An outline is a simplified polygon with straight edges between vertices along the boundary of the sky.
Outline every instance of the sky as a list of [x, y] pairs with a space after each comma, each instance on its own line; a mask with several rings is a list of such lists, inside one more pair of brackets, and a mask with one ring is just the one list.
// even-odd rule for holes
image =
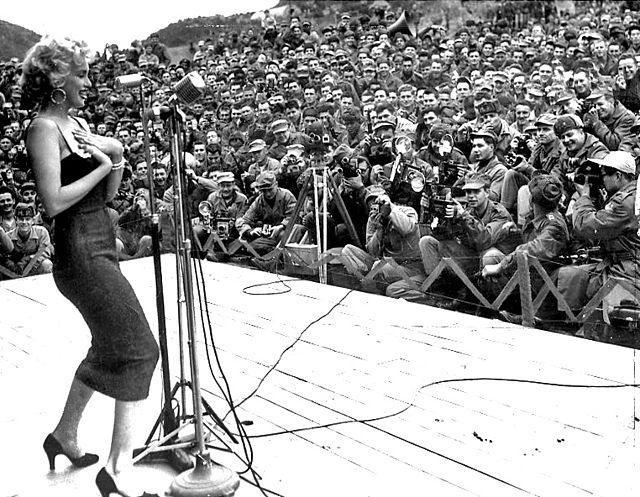
[[87, 42], [93, 50], [102, 50], [107, 42], [116, 43], [122, 48], [129, 46], [134, 39], [143, 39], [154, 31], [161, 29], [176, 21], [200, 16], [225, 15], [263, 10], [278, 4], [277, 0], [108, 0], [104, 3], [87, 0], [20, 0], [3, 2], [0, 8], [0, 19], [29, 29], [41, 35], [48, 34], [57, 37], [65, 36]]

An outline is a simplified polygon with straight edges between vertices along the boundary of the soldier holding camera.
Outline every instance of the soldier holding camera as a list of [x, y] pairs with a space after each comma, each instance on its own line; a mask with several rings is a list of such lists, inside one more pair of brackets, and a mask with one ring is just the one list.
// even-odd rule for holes
[[420, 250], [425, 272], [428, 275], [432, 273], [443, 257], [452, 257], [467, 275], [472, 275], [487, 265], [499, 263], [516, 245], [513, 233], [515, 228], [511, 216], [502, 205], [491, 200], [490, 195], [491, 180], [487, 175], [475, 173], [465, 177], [463, 188], [467, 199], [466, 209], [454, 199], [446, 209], [445, 218], [448, 222], [456, 224], [460, 234], [457, 236], [438, 239], [430, 235], [420, 238]]
[[[212, 192], [205, 201], [200, 204], [199, 209], [203, 223], [193, 227], [193, 236], [198, 238], [202, 246], [204, 246], [210, 233], [214, 231], [222, 243], [237, 238], [238, 234], [235, 226], [237, 219], [244, 215], [248, 207], [248, 201], [246, 196], [237, 189], [233, 172], [223, 172], [218, 175], [218, 180], [219, 189]], [[213, 248], [207, 248], [206, 258], [213, 261], [219, 260]]]
[[[424, 280], [419, 249], [419, 238], [418, 215], [414, 208], [404, 205], [397, 205], [393, 203], [384, 189], [377, 184], [366, 188], [364, 199], [369, 211], [366, 230], [366, 251], [349, 244], [342, 249], [341, 254], [346, 268], [348, 272], [355, 275], [359, 272], [365, 274], [381, 263], [381, 258], [391, 258], [400, 265], [400, 269], [387, 265], [382, 268], [379, 279], [385, 284], [389, 285], [405, 277], [417, 277], [420, 281]], [[392, 296], [398, 295], [391, 295], [388, 288], [387, 295]]]
[[520, 219], [524, 220], [529, 210], [528, 206], [519, 204], [515, 205], [519, 197], [519, 190], [526, 185], [535, 171], [550, 173], [558, 164], [561, 153], [561, 143], [554, 131], [556, 116], [549, 114], [543, 114], [535, 121], [536, 135], [536, 143], [531, 153], [529, 160], [521, 163], [506, 171], [501, 194], [501, 202], [516, 220], [516, 214], [520, 225]]
[[[569, 266], [561, 268], [558, 278], [558, 287], [572, 309], [580, 310], [609, 277], [616, 277], [628, 281], [640, 291], [640, 237], [638, 233], [638, 220], [635, 214], [636, 182], [635, 176], [636, 170], [635, 160], [631, 154], [621, 151], [613, 151], [601, 159], [591, 159], [599, 165], [603, 183], [609, 197], [603, 209], [596, 210], [589, 183], [574, 185], [578, 196], [573, 209], [573, 235], [581, 239], [599, 243], [601, 247], [602, 262], [578, 266]], [[637, 297], [618, 287], [605, 297], [603, 308], [605, 320], [611, 306], [619, 304], [623, 299], [630, 298], [637, 302]]]
[[366, 135], [360, 147], [362, 150], [362, 155], [366, 157], [372, 166], [372, 183], [381, 183], [383, 174], [382, 166], [394, 160], [393, 149], [393, 140], [396, 123], [390, 120], [378, 120], [372, 127], [372, 132]]
[[609, 152], [606, 146], [595, 137], [585, 131], [583, 121], [576, 115], [572, 114], [568, 114], [559, 117], [554, 124], [554, 131], [556, 135], [561, 141], [564, 146], [564, 150], [561, 154], [557, 166], [551, 171], [563, 181], [564, 191], [567, 196], [571, 195], [575, 190], [569, 179], [580, 165], [590, 158], [601, 159], [605, 157]]
[[258, 254], [265, 254], [277, 246], [288, 223], [292, 222], [291, 217], [294, 211], [296, 200], [292, 193], [285, 189], [279, 187], [274, 172], [267, 171], [260, 174], [256, 181], [256, 188], [261, 192], [244, 214], [235, 221], [240, 237], [251, 239], [250, 244]]

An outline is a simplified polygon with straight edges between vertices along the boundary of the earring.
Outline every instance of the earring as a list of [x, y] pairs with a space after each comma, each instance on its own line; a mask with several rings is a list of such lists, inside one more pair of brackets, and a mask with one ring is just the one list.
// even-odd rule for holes
[[66, 101], [67, 96], [65, 91], [61, 88], [54, 88], [50, 96], [51, 101], [56, 105], [59, 105]]

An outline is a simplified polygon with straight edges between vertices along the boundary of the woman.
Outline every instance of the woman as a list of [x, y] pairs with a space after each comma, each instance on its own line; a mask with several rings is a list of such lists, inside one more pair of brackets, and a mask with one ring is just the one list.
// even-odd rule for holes
[[78, 424], [89, 399], [95, 390], [115, 399], [115, 413], [111, 447], [106, 466], [97, 474], [96, 483], [102, 495], [133, 495], [132, 447], [133, 429], [136, 410], [148, 394], [150, 381], [158, 358], [158, 348], [137, 298], [118, 266], [115, 241], [105, 204], [115, 196], [121, 179], [124, 163], [122, 145], [116, 140], [90, 134], [86, 122], [73, 117], [73, 110], [84, 106], [91, 83], [88, 77], [88, 47], [82, 42], [44, 38], [29, 51], [23, 64], [22, 84], [24, 96], [34, 104], [38, 113], [28, 130], [27, 149], [41, 198], [48, 215], [55, 218], [54, 244], [56, 248], [53, 273], [56, 286], [78, 309], [91, 329], [92, 343], [87, 355], [76, 371], [60, 421], [43, 443], [52, 471], [56, 456], [63, 453], [77, 468], [97, 463], [98, 456], [83, 452], [77, 441]]

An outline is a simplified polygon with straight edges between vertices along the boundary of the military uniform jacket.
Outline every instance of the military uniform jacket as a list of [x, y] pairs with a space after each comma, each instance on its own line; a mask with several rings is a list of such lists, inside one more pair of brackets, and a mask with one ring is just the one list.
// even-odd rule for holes
[[385, 256], [393, 258], [397, 263], [401, 264], [406, 262], [420, 260], [419, 242], [420, 238], [418, 223], [418, 216], [416, 210], [412, 207], [400, 205], [393, 205], [388, 222], [381, 227], [375, 218], [375, 214], [370, 216], [367, 223], [366, 236], [366, 251], [375, 257]]
[[555, 211], [541, 215], [535, 218], [528, 218], [524, 225], [522, 235], [523, 243], [517, 246], [514, 252], [510, 253], [506, 257], [500, 264], [503, 270], [511, 270], [515, 269], [516, 263], [516, 254], [520, 252], [536, 257], [544, 266], [549, 267], [549, 262], [554, 261], [560, 256], [564, 254], [568, 246], [570, 237], [568, 228], [564, 216], [556, 210]]
[[48, 231], [43, 226], [33, 225], [28, 236], [24, 239], [18, 234], [18, 227], [7, 234], [12, 241], [14, 248], [14, 253], [22, 256], [21, 261], [28, 262], [31, 256], [35, 254], [42, 249], [41, 258], [51, 258], [54, 249]]
[[501, 194], [502, 186], [507, 169], [505, 165], [500, 162], [495, 155], [488, 163], [481, 166], [477, 163], [472, 166], [472, 169], [479, 174], [485, 174], [489, 176], [490, 180], [490, 184], [489, 199], [495, 202], [499, 202], [501, 198]]
[[529, 162], [531, 169], [527, 170], [529, 178], [534, 170], [540, 170], [549, 173], [558, 166], [562, 151], [562, 143], [557, 139], [552, 145], [550, 149], [546, 150], [541, 144], [537, 144], [533, 150]]
[[475, 208], [471, 208], [464, 211], [459, 220], [466, 238], [461, 242], [479, 253], [486, 251], [493, 246], [505, 253], [511, 252], [515, 244], [509, 242], [509, 234], [508, 230], [503, 229], [505, 223], [512, 221], [512, 217], [503, 205], [489, 200], [486, 208], [483, 213], [479, 213]]
[[231, 203], [228, 205], [222, 196], [219, 190], [210, 194], [207, 200], [211, 203], [214, 215], [217, 218], [229, 218], [235, 220], [244, 215], [247, 210], [247, 197], [242, 193], [236, 190], [234, 192], [233, 198]]
[[264, 224], [275, 225], [282, 224], [286, 226], [291, 220], [296, 202], [295, 198], [291, 192], [279, 187], [272, 206], [266, 200], [263, 194], [260, 194], [248, 209], [246, 213], [236, 221], [236, 226], [239, 230], [243, 226], [248, 226], [252, 228], [260, 226]]
[[635, 215], [636, 184], [634, 180], [612, 196], [603, 209], [596, 211], [591, 198], [587, 196], [582, 196], [575, 201], [573, 216], [574, 233], [578, 237], [589, 240], [593, 240], [600, 243], [604, 257], [603, 264], [607, 270], [606, 274], [628, 280], [640, 289], [640, 238], [637, 233], [638, 227], [638, 221]]
[[620, 150], [629, 152], [633, 151], [634, 140], [635, 136], [631, 132], [631, 127], [635, 122], [635, 118], [634, 114], [617, 101], [612, 114], [605, 122], [598, 119], [592, 121], [586, 120], [584, 128], [595, 136], [611, 151]]

